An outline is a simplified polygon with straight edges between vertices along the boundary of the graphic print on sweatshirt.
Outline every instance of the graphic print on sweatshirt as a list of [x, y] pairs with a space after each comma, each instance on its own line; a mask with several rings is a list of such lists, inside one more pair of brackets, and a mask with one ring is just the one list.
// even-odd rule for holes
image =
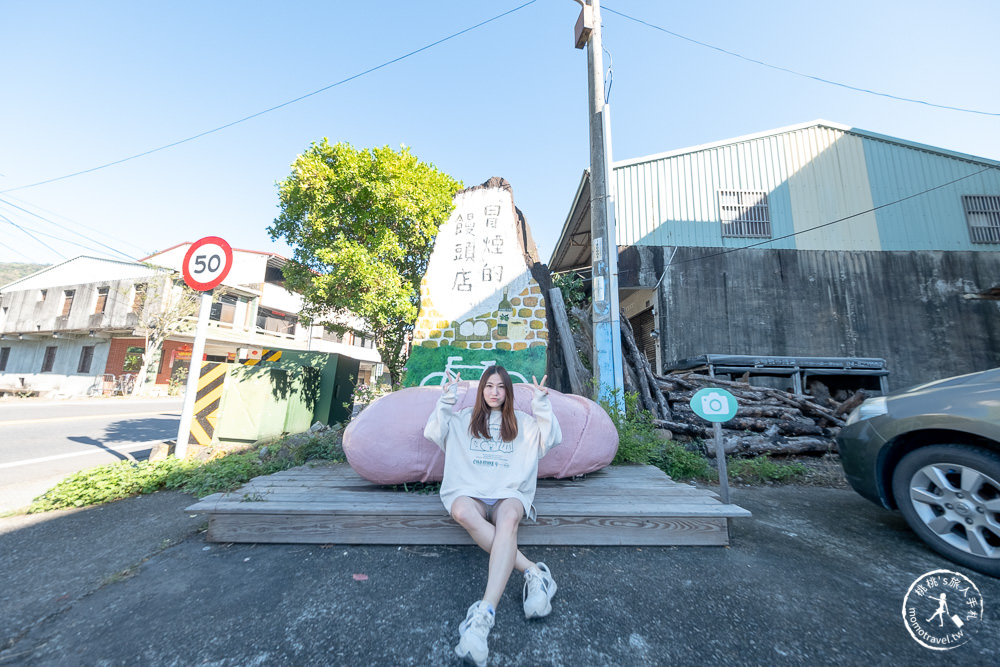
[[469, 448], [476, 456], [472, 461], [473, 465], [495, 468], [510, 468], [509, 454], [513, 453], [513, 442], [505, 442], [500, 438], [500, 424], [490, 424], [489, 427], [492, 438], [488, 439], [477, 436], [473, 436], [470, 441]]

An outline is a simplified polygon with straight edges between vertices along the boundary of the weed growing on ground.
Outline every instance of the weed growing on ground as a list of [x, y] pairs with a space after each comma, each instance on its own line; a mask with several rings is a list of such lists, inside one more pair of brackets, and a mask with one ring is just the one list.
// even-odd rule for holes
[[796, 462], [773, 462], [766, 454], [752, 459], [727, 459], [729, 478], [746, 483], [791, 482], [804, 478], [808, 470], [803, 464]]
[[689, 450], [674, 441], [665, 441], [660, 451], [651, 458], [650, 462], [665, 472], [674, 480], [687, 480], [691, 479], [708, 480], [718, 477], [716, 469], [712, 467], [707, 458], [698, 452]]
[[232, 491], [255, 477], [275, 473], [311, 460], [344, 461], [340, 437], [343, 432], [337, 431], [315, 436], [295, 447], [283, 446], [281, 441], [224, 456], [208, 461], [189, 459], [182, 460], [172, 456], [160, 461], [124, 461], [93, 468], [73, 474], [33, 501], [27, 512], [34, 513], [99, 504], [165, 489], [177, 490], [200, 497], [219, 492]]
[[[611, 465], [630, 463], [643, 464], [649, 463], [660, 446], [661, 441], [656, 434], [652, 413], [642, 407], [637, 392], [623, 392], [616, 388], [607, 399], [602, 399], [600, 404], [613, 421], [619, 436], [619, 447]], [[625, 409], [624, 414], [613, 406], [624, 403]]]

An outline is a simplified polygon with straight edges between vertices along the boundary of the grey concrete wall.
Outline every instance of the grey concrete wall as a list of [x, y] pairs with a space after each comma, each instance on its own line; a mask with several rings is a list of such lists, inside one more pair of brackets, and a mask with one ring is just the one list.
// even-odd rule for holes
[[1000, 366], [1000, 300], [979, 297], [1000, 286], [1000, 254], [983, 252], [848, 252], [747, 249], [731, 252], [718, 248], [622, 248], [620, 263], [622, 287], [657, 287], [657, 313], [662, 359], [673, 360], [707, 353], [879, 357], [888, 360], [890, 389], [959, 374]]
[[[109, 340], [98, 338], [56, 339], [51, 337], [43, 340], [0, 340], [0, 347], [9, 347], [10, 351], [5, 371], [0, 372], [0, 389], [26, 389], [38, 392], [43, 395], [85, 396], [94, 386], [98, 377], [104, 373], [110, 347]], [[94, 346], [89, 372], [77, 373], [83, 346]], [[48, 372], [41, 372], [45, 350], [49, 345], [57, 347], [53, 368]]]

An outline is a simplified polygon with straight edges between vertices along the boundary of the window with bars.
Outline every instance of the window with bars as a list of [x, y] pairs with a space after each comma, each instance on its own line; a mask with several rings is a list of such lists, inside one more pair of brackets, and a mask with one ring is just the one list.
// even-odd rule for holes
[[994, 195], [965, 195], [963, 199], [963, 204], [969, 229], [971, 242], [976, 243], [995, 244], [1000, 243], [1000, 196]]
[[49, 346], [45, 348], [41, 372], [50, 372], [53, 370], [57, 348], [56, 346]]
[[722, 224], [722, 236], [730, 238], [770, 238], [772, 234], [771, 229], [767, 193], [762, 191], [719, 191], [720, 216]]
[[77, 369], [77, 373], [81, 373], [85, 374], [90, 372], [94, 354], [95, 346], [84, 346], [81, 350], [81, 354]]

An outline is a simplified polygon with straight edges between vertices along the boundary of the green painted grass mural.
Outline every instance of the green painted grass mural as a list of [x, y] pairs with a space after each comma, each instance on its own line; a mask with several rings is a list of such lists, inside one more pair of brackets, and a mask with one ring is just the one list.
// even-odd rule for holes
[[546, 346], [538, 346], [516, 351], [496, 349], [487, 350], [468, 349], [447, 345], [441, 347], [431, 348], [419, 346], [414, 348], [406, 364], [406, 374], [404, 386], [440, 386], [445, 377], [445, 370], [461, 374], [463, 380], [478, 381], [486, 367], [495, 363], [505, 367], [510, 374], [513, 382], [522, 382], [530, 384], [534, 375], [539, 381], [546, 373]]

